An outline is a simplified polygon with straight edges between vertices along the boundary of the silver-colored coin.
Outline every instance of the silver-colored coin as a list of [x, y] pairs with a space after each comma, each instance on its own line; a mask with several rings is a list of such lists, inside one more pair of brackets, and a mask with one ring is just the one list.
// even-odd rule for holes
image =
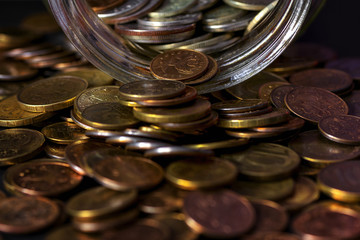
[[132, 136], [123, 135], [120, 135], [116, 136], [110, 137], [106, 139], [106, 143], [114, 144], [119, 145], [124, 145], [136, 142], [150, 142], [155, 140], [153, 140], [148, 138]]
[[145, 132], [138, 129], [134, 129], [128, 128], [129, 129], [125, 129], [123, 132], [124, 135], [140, 137], [154, 139], [164, 141], [175, 142], [177, 139], [172, 136], [164, 134], [160, 134], [152, 132]]
[[260, 11], [268, 5], [272, 3], [274, 1], [272, 0], [224, 0], [224, 2], [230, 6], [237, 8], [238, 8], [251, 11]]
[[85, 135], [92, 138], [97, 138], [104, 139], [112, 137], [115, 137], [121, 134], [121, 131], [103, 130], [86, 130]]
[[165, 0], [161, 6], [159, 8], [152, 12], [148, 13], [149, 16], [155, 18], [171, 17], [172, 16], [178, 15], [185, 12], [197, 3], [197, 1], [195, 0], [181, 0], [183, 1], [175, 0]]
[[190, 13], [199, 12], [207, 9], [215, 5], [218, 1], [219, 0], [198, 0], [196, 5], [192, 7], [192, 8], [187, 11]]
[[144, 142], [138, 141], [140, 142], [135, 142], [127, 144], [126, 143], [125, 150], [134, 151], [145, 151], [150, 150], [156, 148], [162, 147], [166, 147], [171, 146], [171, 144], [163, 142], [158, 141], [154, 141]]
[[240, 16], [225, 22], [219, 24], [203, 25], [203, 30], [210, 32], [231, 32], [238, 31], [246, 29], [246, 28], [251, 20], [255, 17], [255, 14], [253, 13], [249, 13], [251, 14], [247, 14], [244, 16]]
[[227, 5], [219, 5], [221, 6], [212, 9], [204, 13], [202, 22], [207, 25], [214, 24], [220, 24], [226, 22], [227, 22], [238, 17], [245, 16], [248, 12], [241, 9], [231, 7]]
[[206, 157], [213, 156], [214, 152], [210, 150], [200, 149], [195, 149], [186, 147], [178, 146], [167, 146], [165, 147], [160, 147], [145, 151], [144, 156], [147, 157], [151, 158], [158, 157]]
[[161, 27], [166, 27], [180, 25], [185, 25], [195, 23], [200, 20], [201, 20], [202, 16], [202, 13], [187, 13], [189, 14], [178, 15], [173, 17], [163, 18], [155, 18], [145, 17], [137, 20], [138, 24], [142, 26]]
[[127, 0], [123, 3], [113, 8], [107, 10], [101, 11], [97, 13], [98, 17], [105, 19], [120, 17], [129, 15], [135, 12], [144, 6], [148, 3], [148, 0]]

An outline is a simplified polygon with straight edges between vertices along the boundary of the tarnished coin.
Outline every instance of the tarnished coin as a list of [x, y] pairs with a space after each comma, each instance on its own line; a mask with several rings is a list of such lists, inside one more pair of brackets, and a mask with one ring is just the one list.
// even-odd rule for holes
[[272, 0], [232, 0], [225, 0], [224, 2], [230, 6], [237, 8], [238, 8], [251, 11], [259, 11], [266, 7], [268, 5], [274, 1]]
[[255, 212], [250, 202], [245, 198], [229, 190], [217, 190], [219, 191], [204, 192], [196, 191], [190, 193], [185, 197], [183, 211], [186, 217], [186, 223], [196, 232], [201, 233], [207, 236], [224, 239], [238, 236], [248, 231], [255, 224]]
[[347, 115], [334, 115], [323, 118], [319, 121], [318, 127], [321, 133], [327, 138], [331, 140], [339, 143], [348, 144], [360, 144], [360, 118], [355, 116]]
[[343, 206], [335, 202], [321, 202], [312, 206], [311, 206], [306, 210], [299, 214], [292, 222], [292, 228], [296, 234], [300, 235], [302, 238], [315, 239], [357, 239], [360, 235], [360, 216], [358, 212], [349, 207]]
[[146, 81], [136, 81], [132, 82], [122, 85], [119, 89], [121, 95], [130, 100], [152, 100], [167, 99], [175, 97], [180, 95], [184, 92], [186, 88], [185, 84], [177, 81], [157, 80], [150, 80]]
[[118, 190], [127, 190], [135, 188], [140, 189], [147, 189], [155, 186], [160, 183], [164, 176], [163, 170], [161, 166], [147, 158], [126, 155], [121, 150], [115, 149], [97, 149], [96, 151], [90, 152], [84, 156], [85, 167], [87, 172], [103, 185], [111, 189]]
[[323, 88], [332, 92], [337, 93], [345, 90], [351, 87], [353, 81], [351, 76], [345, 72], [339, 70], [333, 69], [311, 69], [298, 72], [290, 76], [289, 81], [292, 84], [296, 86], [301, 86], [314, 87]]
[[339, 58], [328, 62], [325, 64], [325, 68], [335, 69], [343, 71], [347, 73], [355, 80], [360, 80], [360, 73], [359, 69], [360, 65], [360, 58]]
[[38, 73], [37, 69], [31, 67], [27, 64], [25, 62], [19, 61], [5, 60], [7, 61], [0, 61], [0, 81], [13, 81], [24, 80], [29, 79], [33, 77]]
[[332, 198], [339, 201], [348, 202], [358, 202], [360, 199], [360, 188], [359, 179], [360, 165], [360, 161], [347, 161], [330, 165], [322, 169], [318, 175], [318, 185], [321, 191]]
[[85, 139], [89, 138], [85, 135], [85, 129], [78, 127], [76, 124], [67, 122], [56, 122], [58, 123], [51, 124], [43, 128], [42, 128], [41, 132], [43, 133], [46, 138], [55, 143], [62, 144], [69, 144], [77, 140]]
[[14, 234], [27, 234], [35, 232], [45, 228], [49, 226], [54, 223], [60, 214], [60, 210], [57, 204], [49, 199], [36, 197], [11, 197], [0, 201], [0, 228], [1, 232], [9, 233]]
[[159, 8], [154, 11], [150, 12], [148, 15], [151, 17], [156, 18], [169, 17], [181, 14], [182, 13], [189, 9], [197, 3], [197, 1], [193, 0], [184, 0], [180, 2], [176, 0], [165, 0]]
[[37, 112], [50, 111], [54, 111], [66, 108], [73, 105], [76, 96], [81, 92], [87, 88], [88, 84], [85, 80], [75, 77], [71, 77], [62, 76], [58, 77], [53, 77], [39, 80], [29, 85], [24, 88], [18, 93], [17, 98], [19, 102], [21, 108], [28, 111]]
[[158, 55], [151, 61], [150, 66], [150, 70], [153, 75], [159, 79], [172, 80], [180, 80], [185, 81], [194, 79], [200, 76], [207, 70], [209, 63], [208, 57], [204, 54], [200, 52], [191, 50], [181, 49], [176, 50], [171, 50]]
[[353, 90], [350, 95], [346, 96], [344, 99], [347, 104], [349, 108], [349, 113], [347, 114], [351, 115], [360, 116], [360, 91], [358, 90]]
[[60, 72], [55, 74], [55, 76], [72, 76], [79, 77], [86, 80], [88, 83], [88, 88], [95, 87], [109, 85], [110, 85], [115, 81], [112, 77], [107, 74], [96, 68], [89, 68], [82, 67], [84, 68], [77, 68], [73, 70], [66, 71]]
[[261, 99], [243, 99], [241, 100], [231, 100], [219, 102], [212, 104], [212, 109], [218, 111], [222, 113], [239, 113], [262, 109], [268, 106], [269, 104], [268, 102]]
[[82, 176], [74, 172], [67, 163], [58, 160], [46, 159], [39, 159], [37, 160], [15, 165], [6, 170], [4, 179], [8, 188], [11, 188], [17, 192], [24, 194], [38, 196], [55, 196], [75, 188], [82, 180]]
[[0, 166], [9, 165], [22, 162], [30, 159], [34, 157], [39, 154], [45, 141], [45, 139], [42, 133], [38, 131], [30, 129], [20, 128], [15, 128], [13, 129], [7, 129], [0, 131]]
[[314, 166], [322, 167], [330, 164], [356, 158], [356, 157], [360, 156], [360, 146], [351, 146], [337, 143], [329, 140], [322, 136], [319, 131], [315, 130], [311, 130], [300, 133], [289, 142], [289, 147], [299, 154], [306, 162]]
[[285, 103], [289, 110], [298, 116], [306, 120], [316, 123], [323, 118], [329, 116], [333, 115], [346, 114], [348, 113], [348, 106], [341, 98], [327, 90], [321, 88], [309, 87], [299, 87], [294, 89], [286, 95], [285, 99]]
[[284, 86], [280, 86], [273, 89], [270, 94], [270, 100], [273, 105], [277, 108], [286, 108], [285, 100], [285, 96], [295, 88], [295, 86], [293, 85], [282, 85]]
[[166, 174], [165, 176], [168, 181], [180, 188], [188, 190], [204, 189], [209, 188], [221, 186], [225, 185], [231, 182], [236, 178], [237, 172], [235, 165], [228, 161], [223, 159], [211, 158], [212, 159], [194, 161], [196, 160], [184, 160], [176, 161], [170, 164], [166, 169]]
[[256, 180], [260, 181], [277, 180], [286, 178], [290, 176], [297, 168], [300, 163], [300, 158], [297, 153], [290, 149], [284, 146], [278, 144], [268, 143], [258, 143], [260, 144], [252, 145], [243, 151], [239, 151], [234, 153], [226, 153], [221, 155], [222, 158], [227, 159], [234, 163], [237, 167], [239, 173], [245, 177]]

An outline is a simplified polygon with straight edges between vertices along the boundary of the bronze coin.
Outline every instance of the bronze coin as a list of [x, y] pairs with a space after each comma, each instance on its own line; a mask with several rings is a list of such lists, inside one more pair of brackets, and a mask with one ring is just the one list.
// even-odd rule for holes
[[77, 140], [83, 139], [87, 139], [88, 138], [85, 134], [85, 129], [81, 128], [75, 124], [74, 123], [64, 122], [57, 122], [43, 127], [41, 131], [47, 139], [55, 143], [60, 144], [69, 144]]
[[150, 71], [156, 78], [168, 80], [179, 80], [183, 81], [190, 80], [194, 79], [202, 75], [207, 69], [209, 64], [209, 60], [207, 56], [203, 53], [192, 50], [179, 49], [177, 50], [171, 50], [158, 55], [151, 61], [150, 66]]
[[346, 103], [339, 97], [333, 93], [324, 89], [311, 87], [298, 87], [293, 90], [286, 95], [285, 99], [285, 103], [288, 108], [292, 112], [296, 115], [306, 120], [316, 123], [321, 119], [325, 117], [333, 115], [346, 114], [348, 113], [348, 107]]
[[218, 68], [218, 64], [215, 59], [209, 56], [208, 57], [209, 61], [209, 65], [207, 70], [204, 74], [204, 75], [196, 79], [190, 80], [184, 82], [188, 85], [197, 85], [201, 83], [203, 83], [210, 80], [217, 74], [219, 69]]
[[321, 202], [300, 213], [292, 222], [292, 229], [304, 239], [355, 239], [360, 237], [360, 216], [358, 212], [348, 207], [343, 206], [337, 203], [329, 202]]
[[328, 62], [327, 64], [326, 62], [325, 68], [336, 69], [343, 71], [347, 73], [355, 80], [360, 80], [360, 58], [340, 58]]
[[220, 239], [235, 237], [247, 232], [255, 224], [255, 212], [250, 202], [245, 198], [229, 190], [217, 190], [219, 191], [205, 192], [196, 191], [190, 193], [185, 197], [183, 211], [186, 217], [186, 222], [194, 231], [210, 237], [222, 238]]
[[323, 88], [329, 91], [336, 93], [340, 92], [351, 87], [353, 81], [350, 75], [345, 72], [339, 70], [333, 69], [311, 69], [299, 72], [298, 72], [290, 76], [289, 82], [294, 85], [299, 86], [314, 87]]
[[0, 201], [0, 231], [2, 232], [16, 234], [26, 234], [38, 231], [54, 223], [60, 214], [60, 210], [57, 204], [45, 198], [33, 197], [12, 197]]
[[349, 115], [335, 115], [329, 116], [324, 118], [319, 121], [318, 127], [321, 133], [327, 138], [331, 140], [339, 143], [348, 144], [360, 144], [360, 117], [353, 116]]
[[273, 105], [277, 108], [286, 108], [285, 101], [285, 96], [295, 88], [295, 86], [293, 85], [285, 85], [277, 87], [270, 93], [270, 100]]
[[37, 196], [55, 196], [75, 188], [82, 180], [82, 176], [74, 172], [67, 163], [58, 160], [46, 159], [37, 160], [15, 165], [7, 169], [5, 173], [5, 178], [8, 184], [17, 191], [25, 194]]
[[350, 95], [344, 98], [344, 99], [347, 104], [349, 108], [349, 113], [347, 114], [351, 115], [360, 116], [360, 91], [358, 90], [353, 90]]

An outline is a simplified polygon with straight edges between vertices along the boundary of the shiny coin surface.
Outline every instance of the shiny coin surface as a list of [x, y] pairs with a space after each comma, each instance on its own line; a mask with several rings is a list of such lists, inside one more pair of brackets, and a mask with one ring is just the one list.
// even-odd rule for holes
[[317, 177], [319, 187], [322, 192], [334, 199], [339, 201], [348, 202], [358, 202], [360, 199], [360, 192], [359, 187], [360, 185], [358, 180], [359, 176], [358, 172], [360, 171], [360, 161], [347, 161], [330, 165], [321, 170]]
[[[203, 30], [208, 32], [212, 32], [216, 33], [221, 32], [223, 33], [228, 32], [234, 32], [238, 31], [245, 30], [251, 20], [254, 18], [255, 14], [251, 13], [249, 13], [243, 16], [239, 16], [233, 19], [224, 22], [218, 23], [214, 23], [207, 25], [203, 25]], [[206, 51], [207, 54], [211, 53], [212, 52]], [[199, 51], [203, 52], [202, 50], [198, 49]], [[238, 39], [236, 37], [232, 39]], [[225, 43], [230, 43], [230, 41]]]
[[38, 72], [39, 71], [31, 67], [27, 64], [23, 62], [19, 61], [13, 61], [7, 60], [5, 61], [0, 61], [0, 81], [14, 81], [30, 79], [30, 78], [35, 76]]
[[224, 101], [212, 104], [212, 109], [218, 111], [222, 113], [239, 113], [262, 109], [268, 106], [269, 104], [268, 102], [260, 99], [244, 99], [242, 100], [232, 100]]
[[77, 68], [74, 70], [66, 71], [57, 73], [56, 76], [70, 76], [79, 77], [85, 79], [88, 83], [88, 88], [100, 86], [111, 85], [114, 81], [114, 79], [110, 76], [96, 68]]
[[157, 80], [149, 80], [147, 81], [136, 81], [122, 85], [119, 89], [121, 95], [130, 100], [152, 100], [167, 99], [175, 97], [181, 95], [186, 90], [186, 85], [182, 83], [177, 81]]
[[348, 107], [346, 103], [339, 97], [333, 93], [324, 89], [311, 87], [298, 87], [293, 90], [286, 95], [285, 99], [285, 103], [289, 110], [298, 116], [302, 118], [311, 122], [317, 123], [321, 118], [326, 117], [331, 115], [348, 114]]
[[360, 216], [358, 212], [348, 207], [339, 204], [334, 202], [320, 202], [299, 214], [292, 222], [292, 228], [296, 234], [298, 234], [303, 237], [313, 239], [345, 239], [358, 238], [360, 235]]
[[84, 159], [86, 171], [98, 181], [105, 186], [114, 190], [127, 190], [135, 188], [140, 189], [147, 189], [155, 186], [160, 183], [164, 176], [163, 169], [156, 163], [147, 158], [125, 155], [121, 150], [115, 149], [99, 149], [95, 151], [87, 154]]
[[66, 205], [66, 209], [67, 213], [74, 217], [83, 218], [93, 218], [102, 216], [125, 208], [131, 204], [136, 200], [137, 196], [137, 191], [133, 189], [129, 191], [116, 191], [108, 189], [104, 187], [95, 187], [84, 191], [74, 196], [68, 201]]
[[278, 144], [268, 143], [258, 143], [260, 144], [253, 145], [243, 151], [238, 152], [234, 153], [226, 153], [221, 155], [222, 158], [227, 159], [234, 163], [237, 167], [239, 174], [251, 179], [262, 181], [283, 179], [290, 176], [293, 171], [297, 168], [300, 163], [300, 158], [296, 152], [284, 146]]
[[150, 150], [147, 150], [144, 154], [145, 157], [153, 158], [157, 157], [159, 158], [180, 157], [200, 157], [198, 158], [213, 156], [214, 152], [210, 150], [200, 149], [196, 149], [180, 146], [172, 145], [174, 146], [166, 146], [154, 148]]
[[196, 51], [183, 49], [177, 50], [171, 50], [157, 56], [151, 61], [150, 68], [151, 73], [158, 79], [173, 80], [182, 80], [182, 81], [194, 79], [200, 76], [207, 70], [209, 63], [208, 57], [204, 54]]
[[[248, 231], [255, 223], [255, 211], [248, 200], [233, 192], [228, 190], [217, 190], [219, 191], [207, 192], [202, 192], [198, 191], [190, 193], [185, 197], [183, 211], [186, 217], [186, 223], [196, 232], [201, 233], [207, 236], [219, 238], [229, 238], [238, 236]], [[243, 224], [239, 224], [240, 221]]]
[[166, 173], [165, 176], [168, 181], [180, 188], [188, 190], [204, 189], [214, 187], [222, 186], [227, 184], [231, 182], [236, 178], [237, 172], [235, 165], [228, 161], [222, 159], [212, 158], [208, 160], [201, 160], [197, 161], [193, 160], [182, 160], [171, 163], [166, 169]]
[[167, 17], [157, 18], [147, 17], [139, 19], [137, 21], [139, 25], [151, 27], [163, 27], [177, 25], [183, 25], [190, 24], [194, 23], [198, 21], [202, 18], [202, 14], [200, 13], [188, 13], [186, 14], [179, 15], [172, 17]]
[[[127, 0], [122, 4], [116, 4], [118, 5], [108, 9], [104, 9], [101, 11], [97, 12], [98, 17], [102, 18], [105, 22], [109, 19], [116, 18], [123, 16], [130, 15], [137, 11], [141, 8], [148, 3], [148, 0], [135, 0], [131, 1]], [[99, 1], [95, 1], [98, 3], [99, 5]]]
[[37, 112], [50, 111], [54, 111], [66, 108], [73, 105], [76, 96], [81, 92], [87, 88], [88, 83], [84, 80], [80, 78], [74, 77], [67, 77], [63, 76], [61, 77], [53, 77], [39, 80], [31, 84], [24, 88], [18, 93], [17, 98], [19, 102], [21, 108], [28, 111]]
[[299, 154], [301, 157], [314, 166], [320, 166], [322, 167], [332, 163], [339, 162], [347, 160], [357, 158], [360, 154], [360, 147], [356, 146], [351, 146], [337, 143], [329, 140], [324, 137], [316, 130], [309, 130], [311, 131], [306, 131], [299, 134], [289, 142], [289, 147]]
[[211, 150], [220, 149], [224, 149], [238, 147], [246, 145], [249, 141], [248, 139], [228, 139], [230, 140], [226, 140], [220, 141], [222, 140], [217, 141], [209, 142], [198, 143], [185, 145], [187, 147], [198, 149], [206, 149]]
[[[258, 12], [254, 18], [250, 21], [246, 28], [244, 35], [246, 35], [250, 32], [273, 10], [277, 4], [278, 1], [269, 1], [269, 2], [262, 10]], [[227, 0], [229, 3], [231, 2], [235, 2], [237, 1]]]
[[38, 196], [55, 196], [75, 188], [82, 180], [82, 176], [74, 172], [67, 163], [61, 161], [49, 159], [40, 159], [38, 160], [15, 165], [7, 169], [4, 177], [8, 187], [14, 188], [14, 190], [23, 194]]
[[14, 234], [26, 234], [35, 232], [40, 230], [54, 223], [60, 214], [60, 209], [56, 203], [44, 198], [26, 197], [12, 197], [2, 200], [0, 203], [0, 228], [1, 232], [9, 233]]
[[43, 133], [46, 138], [55, 143], [62, 144], [69, 144], [77, 140], [83, 139], [87, 139], [88, 138], [85, 134], [85, 129], [78, 127], [76, 124], [67, 122], [59, 122], [57, 123], [51, 124], [43, 128], [42, 128], [41, 132]]
[[360, 58], [340, 58], [328, 62], [326, 63], [325, 68], [334, 69], [340, 70], [345, 72], [349, 74], [354, 80], [359, 80], [360, 78], [360, 73], [359, 69], [360, 63]]
[[277, 108], [286, 108], [285, 100], [285, 96], [295, 88], [295, 86], [293, 85], [282, 85], [284, 86], [279, 86], [273, 89], [270, 94], [270, 100], [273, 105]]
[[8, 165], [17, 163], [25, 161], [30, 159], [39, 154], [45, 141], [45, 139], [42, 133], [38, 131], [30, 129], [20, 128], [16, 128], [12, 129], [7, 129], [0, 131], [0, 154], [0, 165]]
[[321, 133], [327, 138], [331, 140], [339, 143], [348, 144], [360, 144], [360, 118], [355, 116], [347, 115], [334, 115], [328, 117], [322, 118], [319, 122], [318, 127]]
[[165, 0], [161, 6], [157, 9], [153, 11], [148, 14], [150, 17], [156, 18], [169, 17], [177, 15], [184, 12], [189, 9], [197, 3], [197, 1], [193, 0], [184, 0], [180, 2], [176, 0]]
[[48, 157], [52, 158], [59, 159], [63, 160], [65, 157], [65, 149], [66, 145], [62, 144], [58, 144], [50, 142], [49, 142], [45, 144], [44, 150], [45, 152]]
[[272, 125], [268, 126], [251, 128], [251, 130], [258, 132], [264, 132], [280, 133], [288, 131], [292, 131], [300, 129], [304, 126], [305, 122], [303, 119], [295, 117], [291, 117], [288, 121], [281, 124]]
[[230, 6], [237, 8], [238, 8], [251, 11], [259, 11], [266, 7], [268, 5], [274, 1], [272, 0], [232, 0], [225, 0], [224, 2]]

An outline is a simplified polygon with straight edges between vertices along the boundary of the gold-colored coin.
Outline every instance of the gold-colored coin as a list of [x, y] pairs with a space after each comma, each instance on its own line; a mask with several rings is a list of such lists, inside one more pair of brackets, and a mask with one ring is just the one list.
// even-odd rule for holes
[[185, 0], [181, 1], [173, 0], [166, 0], [161, 6], [154, 11], [148, 13], [149, 16], [153, 18], [160, 18], [169, 17], [181, 14], [189, 9], [197, 3], [197, 1], [193, 0]]
[[289, 196], [293, 193], [295, 184], [293, 178], [287, 178], [282, 180], [262, 182], [258, 182], [242, 180], [237, 180], [231, 185], [231, 189], [236, 192], [250, 199], [264, 199], [273, 201], [277, 201], [284, 198]]
[[51, 124], [43, 128], [42, 128], [41, 132], [43, 133], [46, 138], [55, 143], [60, 144], [69, 144], [77, 140], [83, 139], [87, 139], [88, 138], [85, 134], [85, 129], [78, 127], [76, 124], [67, 122], [56, 122], [58, 123]]
[[48, 156], [51, 158], [60, 159], [64, 159], [65, 157], [65, 151], [66, 145], [62, 144], [58, 144], [51, 142], [47, 142], [44, 148], [44, 150], [47, 156]]
[[97, 129], [88, 125], [83, 122], [82, 121], [81, 117], [78, 117], [77, 114], [76, 115], [72, 109], [70, 112], [70, 114], [71, 118], [74, 123], [80, 127], [85, 129], [88, 130], [92, 131], [96, 131]]
[[223, 159], [211, 158], [211, 159], [195, 161], [196, 160], [182, 160], [171, 163], [166, 169], [166, 179], [178, 187], [182, 189], [190, 190], [203, 189], [221, 186], [225, 185], [231, 182], [236, 178], [237, 172], [235, 165], [228, 161]]
[[270, 105], [269, 104], [268, 102], [261, 99], [244, 99], [240, 100], [228, 100], [219, 102], [212, 104], [212, 109], [222, 113], [241, 113], [265, 108]]
[[32, 158], [41, 152], [45, 139], [42, 133], [38, 131], [30, 129], [20, 128], [16, 128], [12, 129], [8, 129], [0, 131], [0, 166], [13, 164], [21, 162], [28, 160]]
[[278, 144], [268, 143], [258, 143], [260, 144], [252, 145], [247, 149], [238, 152], [221, 154], [221, 158], [227, 159], [231, 161], [237, 166], [238, 172], [246, 178], [261, 181], [267, 181], [274, 180], [283, 179], [290, 176], [296, 170], [300, 163], [300, 158], [296, 152], [289, 148]]
[[113, 212], [118, 211], [127, 207], [135, 201], [137, 197], [137, 191], [133, 189], [128, 191], [116, 191], [108, 189], [104, 187], [100, 186], [100, 187], [91, 188], [87, 190], [81, 192], [72, 197], [66, 204], [66, 212], [74, 217], [81, 218], [95, 218], [100, 217]]
[[162, 167], [156, 163], [147, 158], [125, 155], [124, 152], [118, 149], [99, 149], [84, 156], [85, 168], [87, 172], [103, 185], [111, 189], [123, 191], [136, 188], [139, 189], [147, 189], [155, 186], [162, 181], [164, 174]]
[[54, 111], [66, 108], [72, 106], [75, 99], [78, 94], [87, 88], [88, 83], [84, 80], [80, 78], [74, 77], [58, 76], [60, 77], [52, 77], [40, 80], [37, 81], [29, 85], [24, 88], [18, 93], [17, 98], [19, 102], [21, 108], [25, 110], [35, 112]]
[[212, 142], [198, 143], [185, 145], [185, 147], [193, 148], [198, 149], [206, 149], [211, 150], [220, 149], [224, 149], [238, 147], [246, 145], [249, 141], [248, 139], [231, 139], [227, 140], [217, 141]]
[[22, 109], [21, 109], [19, 104], [18, 103], [16, 95], [11, 96], [5, 99], [0, 102], [0, 126], [7, 127], [15, 127], [28, 125], [43, 121], [53, 116], [53, 113], [39, 112], [40, 113], [29, 112]]
[[70, 70], [57, 73], [55, 76], [70, 76], [79, 77], [86, 80], [88, 83], [88, 88], [95, 87], [109, 85], [111, 85], [114, 81], [114, 79], [110, 76], [102, 71], [96, 68], [92, 68], [86, 67], [88, 68], [82, 67], [84, 68], [77, 68], [73, 70]]
[[20, 28], [3, 28], [1, 29], [0, 30], [0, 50], [14, 48], [22, 46], [34, 40], [39, 38], [41, 35], [37, 34], [37, 33]]
[[237, 119], [226, 119], [220, 118], [218, 122], [217, 126], [223, 128], [232, 128], [236, 129], [243, 128], [249, 128], [265, 126], [281, 123], [287, 121], [289, 117], [289, 111], [285, 109], [277, 109], [279, 110], [274, 110], [273, 112], [262, 114], [263, 115], [245, 117]]
[[[262, 7], [263, 7], [259, 13], [251, 20], [245, 30], [244, 35], [246, 35], [254, 29], [276, 6], [278, 1], [270, 0], [271, 1], [267, 1], [263, 2], [266, 4], [267, 2], [268, 4], [266, 7], [258, 5], [260, 9]], [[235, 2], [237, 1], [231, 0], [225, 0], [226, 3], [231, 2]]]
[[134, 116], [140, 120], [147, 122], [154, 123], [167, 123], [171, 122], [172, 123], [189, 122], [200, 119], [200, 118], [204, 117], [209, 114], [211, 106], [210, 102], [201, 98], [197, 98], [195, 101], [188, 104], [177, 107], [168, 108], [162, 107], [164, 108], [142, 108], [134, 107], [133, 112]]
[[96, 240], [100, 237], [97, 235], [92, 235], [75, 230], [73, 226], [71, 225], [63, 225], [61, 226], [51, 230], [47, 235], [46, 233], [46, 240], [62, 240], [66, 239], [71, 240]]
[[132, 109], [119, 103], [113, 102], [105, 102], [101, 103], [95, 104], [84, 109], [80, 118], [82, 122], [89, 126], [97, 129], [108, 130], [115, 130], [124, 129], [133, 126], [139, 122], [133, 115]]
[[257, 139], [274, 137], [279, 135], [278, 133], [270, 132], [258, 132], [246, 129], [239, 129], [241, 130], [235, 129], [237, 130], [228, 130], [224, 131], [230, 136], [238, 138], [253, 139]]

